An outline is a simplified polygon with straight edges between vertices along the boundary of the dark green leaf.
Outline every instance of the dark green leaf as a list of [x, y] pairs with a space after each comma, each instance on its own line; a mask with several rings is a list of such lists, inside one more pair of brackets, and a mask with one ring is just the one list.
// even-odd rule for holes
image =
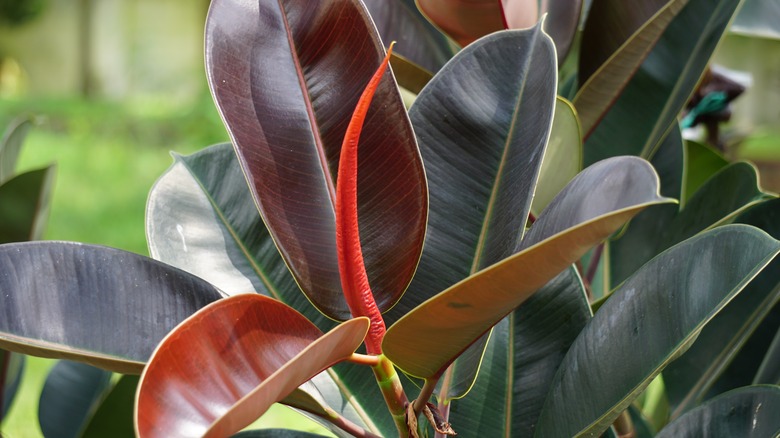
[[[676, 417], [703, 401], [717, 379], [737, 355], [759, 325], [780, 300], [780, 260], [775, 260], [765, 269], [736, 297], [705, 327], [692, 347], [664, 371], [664, 380], [667, 385], [667, 393], [673, 411], [672, 418]], [[757, 226], [776, 238], [780, 238], [780, 199], [775, 199], [758, 205], [738, 217], [737, 221]], [[746, 358], [753, 368], [752, 373], [745, 373], [741, 377], [745, 384], [750, 384], [756, 369], [763, 358], [763, 351], [759, 351], [757, 355]], [[766, 342], [770, 342], [774, 335], [770, 333]]]
[[110, 390], [89, 421], [81, 438], [102, 438], [106, 437], [117, 438], [131, 438], [135, 437], [133, 418], [134, 401], [139, 379], [139, 376], [123, 375]]
[[736, 0], [691, 0], [674, 19], [618, 99], [585, 143], [585, 165], [610, 156], [628, 154], [650, 156], [673, 124], [695, 87], [740, 1]]
[[31, 171], [15, 176], [0, 186], [0, 243], [20, 242], [41, 239], [50, 206], [50, 199], [55, 167], [50, 166], [46, 168]]
[[[522, 237], [552, 124], [555, 103], [556, 69], [552, 42], [537, 25], [531, 30], [502, 32], [487, 37], [467, 47], [442, 69], [417, 98], [410, 112], [424, 159], [431, 197], [428, 228], [424, 253], [410, 291], [386, 317], [388, 325], [425, 300], [475, 272], [501, 260], [514, 252]], [[465, 374], [452, 378], [464, 384], [449, 388], [452, 392], [442, 397], [461, 396], [471, 386], [484, 348], [484, 339], [456, 365], [457, 372]]]
[[65, 242], [32, 242], [0, 245], [0, 347], [15, 351], [44, 357], [63, 358], [86, 362], [99, 367], [119, 372], [138, 373], [156, 345], [176, 324], [205, 305], [222, 297], [221, 293], [205, 281], [167, 265], [138, 255], [110, 248]]
[[53, 366], [49, 374], [42, 390], [38, 407], [38, 417], [40, 426], [44, 436], [48, 438], [79, 438], [89, 419], [110, 387], [112, 373], [81, 363], [62, 360]]
[[618, 97], [670, 23], [686, 4], [689, 0], [647, 0], [640, 2], [625, 2], [621, 0], [595, 0], [591, 8], [583, 31], [578, 75], [581, 86], [574, 100], [583, 126], [584, 137], [588, 138], [593, 130]]
[[466, 397], [451, 402], [450, 421], [457, 432], [464, 436], [533, 436], [534, 427], [551, 382], [560, 363], [569, 347], [591, 316], [590, 310], [582, 283], [574, 268], [569, 268], [539, 290], [527, 301], [494, 328], [475, 385]]
[[[174, 165], [157, 181], [150, 194], [147, 209], [147, 233], [151, 256], [204, 278], [229, 294], [253, 291], [270, 296], [298, 310], [324, 332], [333, 328], [335, 323], [316, 310], [301, 292], [284, 263], [267, 231], [255, 206], [231, 145], [223, 143], [186, 157], [176, 156]], [[367, 367], [348, 364], [340, 364], [317, 376], [304, 390], [317, 395], [344, 417], [379, 434], [395, 434], [396, 429], [378, 392], [373, 373]], [[351, 394], [347, 404], [342, 392]]]
[[[758, 229], [744, 225], [730, 225], [711, 230], [688, 240], [661, 254], [646, 264], [620, 287], [595, 315], [574, 343], [561, 364], [543, 408], [535, 436], [571, 436], [583, 434], [594, 436], [604, 431], [661, 370], [690, 346], [704, 325], [780, 252], [780, 243]], [[583, 403], [571, 394], [588, 394], [588, 403]]]
[[691, 438], [708, 437], [752, 437], [756, 438], [775, 437], [780, 433], [780, 416], [777, 415], [780, 410], [780, 388], [773, 386], [753, 386], [743, 388], [726, 393], [702, 406], [689, 412], [660, 431], [657, 437]]
[[[305, 0], [247, 2], [236, 0], [212, 1], [206, 25], [206, 63], [211, 90], [232, 139], [260, 211], [277, 245], [301, 288], [319, 309], [336, 320], [351, 317], [342, 294], [336, 254], [335, 217], [335, 180], [342, 140], [358, 99], [383, 58], [385, 53], [369, 15], [359, 0], [327, 0], [312, 2]], [[427, 193], [423, 168], [409, 119], [392, 75], [384, 75], [368, 113], [361, 138], [358, 191], [361, 239], [369, 280], [380, 310], [387, 310], [400, 298], [414, 273], [423, 246], [427, 211]]]

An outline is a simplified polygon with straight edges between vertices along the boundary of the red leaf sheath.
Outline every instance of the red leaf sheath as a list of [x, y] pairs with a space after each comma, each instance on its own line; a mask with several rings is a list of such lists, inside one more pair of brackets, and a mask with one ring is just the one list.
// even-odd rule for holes
[[391, 44], [386, 56], [361, 96], [346, 132], [341, 151], [339, 164], [336, 193], [336, 236], [340, 275], [344, 296], [353, 317], [366, 316], [372, 321], [365, 341], [368, 354], [381, 354], [381, 343], [386, 330], [384, 322], [369, 285], [360, 242], [357, 207], [358, 146], [363, 124], [374, 94], [387, 68], [393, 44]]

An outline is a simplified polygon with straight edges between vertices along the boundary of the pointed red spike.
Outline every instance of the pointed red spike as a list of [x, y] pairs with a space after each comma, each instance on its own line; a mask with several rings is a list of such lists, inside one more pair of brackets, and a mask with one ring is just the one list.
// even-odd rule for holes
[[383, 319], [375, 301], [369, 285], [360, 242], [357, 207], [358, 144], [364, 121], [375, 92], [387, 68], [393, 45], [393, 42], [388, 49], [386, 56], [361, 96], [346, 132], [342, 146], [338, 170], [336, 202], [336, 231], [340, 276], [344, 295], [353, 317], [365, 316], [370, 319], [371, 325], [365, 341], [368, 354], [381, 354], [381, 343], [386, 329]]

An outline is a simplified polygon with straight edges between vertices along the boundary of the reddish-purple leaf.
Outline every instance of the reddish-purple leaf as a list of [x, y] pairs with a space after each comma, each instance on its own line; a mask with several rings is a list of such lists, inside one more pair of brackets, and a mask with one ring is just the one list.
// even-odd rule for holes
[[175, 328], [156, 349], [142, 375], [136, 400], [136, 430], [140, 437], [228, 436], [243, 429], [266, 411], [274, 402], [281, 401], [300, 385], [334, 364], [350, 357], [363, 340], [370, 322], [365, 318], [353, 319], [342, 324], [324, 335], [307, 319], [285, 304], [261, 295], [243, 294], [220, 300], [200, 310]]
[[[385, 54], [365, 7], [357, 0], [263, 0], [259, 1], [215, 0], [211, 5], [206, 28], [206, 58], [210, 86], [230, 134], [257, 205], [281, 253], [304, 292], [316, 307], [332, 318], [344, 319], [350, 316], [340, 285], [335, 234], [335, 198], [336, 176], [341, 145], [353, 111], [365, 87]], [[417, 146], [403, 103], [391, 75], [384, 75], [367, 115], [361, 143], [358, 196], [361, 236], [367, 272], [380, 310], [384, 311], [397, 302], [415, 271], [424, 238], [427, 209], [427, 196], [424, 173]]]

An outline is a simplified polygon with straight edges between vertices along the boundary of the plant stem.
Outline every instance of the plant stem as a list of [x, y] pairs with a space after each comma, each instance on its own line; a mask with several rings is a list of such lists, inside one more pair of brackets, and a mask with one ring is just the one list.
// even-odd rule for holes
[[394, 366], [384, 355], [378, 356], [378, 364], [372, 367], [379, 386], [389, 410], [398, 429], [400, 437], [408, 437], [408, 428], [406, 420], [406, 408], [409, 402]]
[[[450, 410], [450, 403], [448, 402], [446, 403], [440, 402], [438, 406], [439, 412], [441, 416], [446, 420], [444, 421], [448, 421]], [[434, 436], [434, 438], [450, 438], [448, 436], [438, 432], [436, 432]]]
[[359, 354], [360, 353], [353, 353], [351, 357], [347, 361], [360, 365], [365, 365], [373, 367], [379, 365], [380, 361], [379, 356]]
[[362, 438], [381, 438], [380, 436], [368, 431], [352, 422], [334, 411], [327, 409], [327, 416], [314, 412], [306, 411], [310, 413], [323, 418], [355, 437]]
[[420, 393], [413, 403], [413, 406], [415, 414], [419, 414], [425, 406], [428, 401], [432, 395], [439, 380], [437, 376], [436, 378], [426, 379], [423, 387]]

